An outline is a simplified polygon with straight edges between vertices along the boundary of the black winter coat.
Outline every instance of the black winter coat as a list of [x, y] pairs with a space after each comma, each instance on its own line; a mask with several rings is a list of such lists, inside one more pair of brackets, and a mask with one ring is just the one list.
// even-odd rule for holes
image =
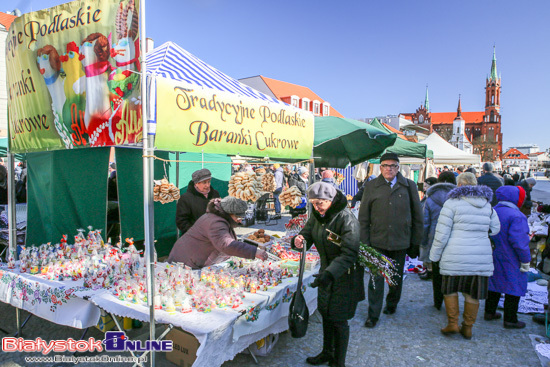
[[496, 196], [496, 190], [500, 187], [504, 185], [504, 179], [498, 176], [491, 172], [486, 172], [481, 176], [477, 180], [478, 185], [484, 185], [489, 187], [493, 192], [493, 197], [491, 201], [491, 205], [494, 206], [499, 202]]
[[[327, 271], [335, 278], [328, 287], [318, 287], [318, 308], [323, 318], [333, 321], [343, 321], [353, 318], [358, 302], [365, 300], [364, 282], [363, 284], [364, 269], [356, 263], [359, 249], [359, 224], [357, 220], [347, 207], [347, 200], [343, 193], [338, 191], [331, 206], [323, 218], [315, 209], [300, 234], [305, 238], [309, 249], [314, 243], [319, 253], [321, 262], [320, 273]], [[328, 235], [327, 228], [341, 237], [340, 247], [327, 239]], [[295, 250], [294, 242], [291, 243]]]
[[529, 185], [526, 180], [521, 180], [518, 184], [517, 186], [521, 186], [525, 191], [526, 192], [526, 196], [523, 205], [523, 207], [527, 209], [531, 209], [533, 205], [533, 203], [531, 197], [531, 193], [532, 189]]
[[190, 181], [186, 192], [180, 196], [177, 204], [176, 215], [176, 224], [182, 235], [206, 212], [207, 205], [211, 199], [220, 197], [219, 193], [215, 190], [211, 188], [207, 198], [195, 189], [193, 181]]
[[383, 176], [379, 174], [377, 178], [366, 183], [359, 211], [360, 238], [363, 243], [379, 249], [395, 251], [409, 249], [409, 254], [418, 252], [422, 239], [424, 229], [423, 224], [424, 216], [417, 189], [416, 183], [404, 177], [398, 172], [396, 184], [391, 189]]

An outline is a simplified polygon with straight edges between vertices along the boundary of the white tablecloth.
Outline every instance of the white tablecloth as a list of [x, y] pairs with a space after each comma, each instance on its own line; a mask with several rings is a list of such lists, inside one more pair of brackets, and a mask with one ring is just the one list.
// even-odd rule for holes
[[[199, 312], [194, 309], [192, 313], [168, 312], [161, 310], [155, 310], [155, 319], [157, 323], [171, 324], [191, 333], [196, 337], [200, 344], [194, 366], [220, 366], [225, 361], [233, 359], [235, 355], [245, 349], [252, 343], [272, 333], [279, 333], [289, 328], [287, 319], [290, 301], [297, 285], [297, 277], [286, 279], [279, 285], [265, 292], [261, 291], [254, 294], [247, 293], [242, 306], [236, 310], [229, 308], [215, 309], [207, 313]], [[135, 304], [120, 300], [106, 290], [96, 291], [88, 298], [97, 306], [114, 315], [128, 317], [149, 323], [149, 308], [143, 305]], [[318, 270], [304, 272], [303, 289], [310, 313], [314, 312], [317, 307], [317, 290], [309, 286], [313, 281], [313, 276]], [[82, 292], [76, 292], [77, 297]]]
[[92, 303], [74, 293], [83, 290], [82, 281], [49, 281], [27, 273], [21, 274], [18, 269], [9, 269], [0, 266], [0, 301], [10, 304], [54, 323], [81, 329], [97, 325], [100, 315], [100, 309]]
[[[290, 301], [297, 285], [297, 277], [286, 279], [279, 285], [265, 292], [261, 290], [255, 294], [246, 293], [243, 305], [237, 309], [228, 308], [216, 309], [206, 313], [194, 310], [190, 313], [168, 312], [161, 310], [155, 311], [155, 319], [157, 323], [173, 325], [193, 334], [198, 340], [200, 344], [194, 366], [220, 366], [256, 341], [272, 333], [279, 333], [288, 329], [288, 314]], [[100, 314], [100, 308], [114, 315], [128, 317], [149, 323], [149, 307], [119, 300], [107, 289], [91, 290], [82, 286], [82, 281], [49, 281], [27, 273], [21, 274], [18, 270], [2, 267], [0, 271], [0, 301], [11, 304], [52, 322], [77, 328], [84, 328], [97, 325]], [[309, 286], [313, 281], [313, 276], [318, 270], [304, 272], [302, 289], [311, 314], [317, 309], [317, 290]]]

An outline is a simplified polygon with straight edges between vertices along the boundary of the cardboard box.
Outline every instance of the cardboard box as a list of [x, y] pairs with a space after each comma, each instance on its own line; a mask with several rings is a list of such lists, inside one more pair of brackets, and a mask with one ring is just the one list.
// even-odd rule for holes
[[242, 352], [248, 355], [251, 351], [255, 356], [267, 356], [273, 349], [279, 339], [279, 334], [271, 334], [263, 338], [252, 344], [246, 349]]
[[173, 340], [173, 348], [172, 352], [166, 352], [166, 359], [178, 366], [183, 367], [191, 367], [196, 359], [196, 353], [200, 345], [195, 336], [179, 328], [174, 328], [166, 335], [165, 340]]
[[[101, 311], [100, 318], [96, 327], [98, 329], [102, 332], [106, 332], [117, 328], [110, 314], [102, 310]], [[123, 324], [123, 318], [117, 316], [117, 320], [122, 327]]]

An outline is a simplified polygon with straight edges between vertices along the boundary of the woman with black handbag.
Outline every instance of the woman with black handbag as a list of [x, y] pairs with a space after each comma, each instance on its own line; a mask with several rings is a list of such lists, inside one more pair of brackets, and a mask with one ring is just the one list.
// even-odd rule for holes
[[364, 285], [363, 281], [364, 269], [357, 264], [359, 245], [359, 222], [347, 207], [347, 199], [341, 191], [335, 189], [332, 185], [322, 182], [317, 182], [308, 189], [308, 199], [314, 209], [303, 230], [292, 240], [293, 249], [303, 249], [304, 239], [308, 248], [314, 244], [320, 254], [321, 264], [320, 270], [311, 286], [318, 287], [318, 308], [323, 320], [323, 348], [320, 354], [314, 357], [307, 357], [306, 362], [313, 365], [320, 365], [328, 362], [330, 366], [344, 366], [349, 339], [349, 329], [348, 320], [354, 316], [358, 302], [365, 299]]

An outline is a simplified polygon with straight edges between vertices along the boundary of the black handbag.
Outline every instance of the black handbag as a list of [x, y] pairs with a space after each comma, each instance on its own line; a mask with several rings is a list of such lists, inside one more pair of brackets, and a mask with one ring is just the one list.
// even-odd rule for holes
[[300, 260], [300, 268], [299, 277], [296, 290], [290, 303], [288, 321], [289, 325], [289, 329], [293, 338], [301, 338], [306, 335], [309, 318], [309, 312], [305, 298], [302, 292], [302, 282], [305, 265], [306, 251], [306, 244], [303, 240], [303, 251]]

